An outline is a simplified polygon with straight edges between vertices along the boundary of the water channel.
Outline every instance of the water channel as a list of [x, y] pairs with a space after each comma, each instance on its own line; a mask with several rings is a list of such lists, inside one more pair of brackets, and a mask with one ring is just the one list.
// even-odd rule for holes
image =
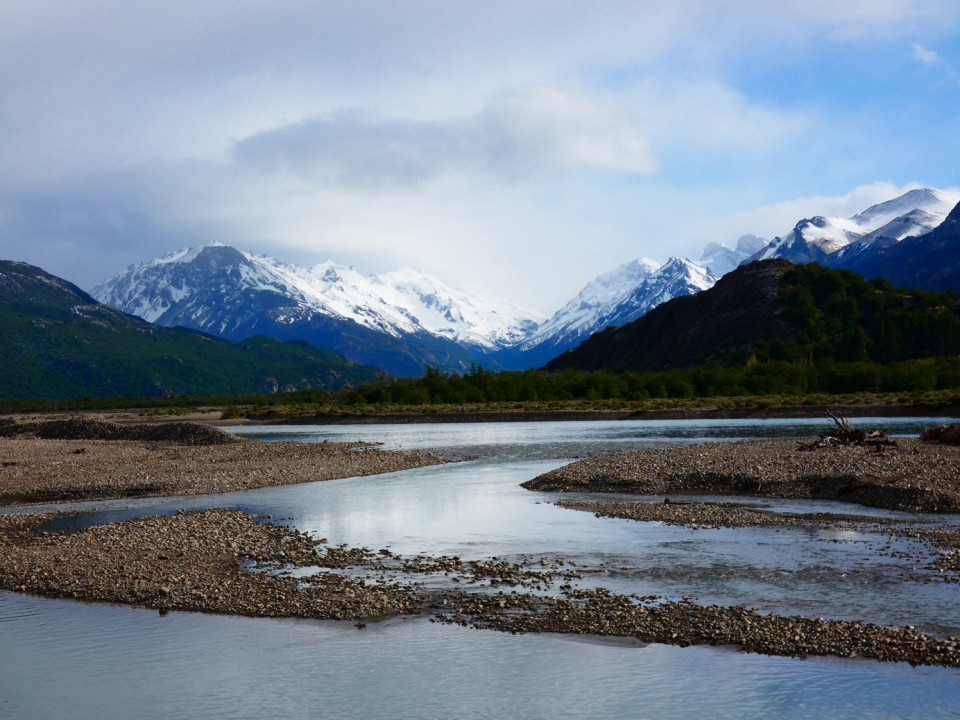
[[[78, 603], [0, 593], [0, 718], [96, 717], [225, 718], [268, 717], [383, 718], [684, 718], [689, 717], [960, 718], [960, 672], [858, 660], [771, 658], [727, 648], [685, 648], [559, 635], [513, 635], [436, 624], [414, 617], [369, 624], [361, 631], [349, 623], [223, 617]], [[391, 449], [425, 449], [470, 461], [391, 474], [209, 496], [125, 500], [71, 505], [85, 524], [186, 509], [228, 506], [267, 516], [336, 543], [387, 549], [403, 555], [458, 555], [465, 559], [502, 558], [525, 563], [560, 558], [600, 570], [584, 581], [622, 592], [753, 607], [760, 611], [863, 620], [889, 626], [912, 625], [936, 635], [960, 635], [960, 585], [903, 580], [923, 572], [914, 559], [877, 552], [890, 539], [866, 533], [797, 527], [699, 530], [592, 516], [554, 506], [555, 496], [522, 490], [519, 483], [576, 458], [621, 450], [756, 437], [810, 437], [826, 426], [818, 420], [649, 421], [240, 427], [232, 431], [269, 441], [369, 440]], [[837, 503], [763, 500], [755, 503], [791, 512], [826, 511], [891, 516], [898, 514]], [[938, 419], [856, 419], [857, 427], [912, 435]]]

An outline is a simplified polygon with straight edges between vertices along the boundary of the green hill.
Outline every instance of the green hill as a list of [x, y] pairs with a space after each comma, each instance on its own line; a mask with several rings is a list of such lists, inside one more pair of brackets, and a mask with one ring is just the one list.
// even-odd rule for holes
[[99, 303], [75, 286], [26, 263], [0, 260], [0, 398], [46, 398], [236, 394], [295, 389], [332, 389], [377, 378], [378, 368], [353, 364], [342, 356], [299, 342], [281, 342], [259, 337], [233, 343], [193, 331], [158, 327]]
[[829, 269], [815, 264], [795, 265], [783, 259], [751, 263], [723, 277], [712, 289], [666, 302], [632, 323], [598, 333], [545, 366], [548, 371], [568, 369], [646, 372], [707, 366], [740, 366], [757, 360], [863, 362], [887, 363], [931, 357], [951, 357], [960, 354], [960, 295], [894, 288], [884, 279], [868, 281], [850, 271]]

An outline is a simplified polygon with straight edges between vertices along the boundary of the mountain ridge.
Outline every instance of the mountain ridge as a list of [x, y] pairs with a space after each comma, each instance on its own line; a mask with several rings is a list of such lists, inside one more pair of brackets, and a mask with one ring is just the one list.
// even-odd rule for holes
[[815, 262], [826, 266], [860, 271], [862, 263], [868, 261], [875, 250], [896, 244], [908, 237], [926, 234], [942, 223], [950, 212], [960, 201], [960, 192], [946, 191], [933, 188], [916, 188], [889, 200], [875, 204], [849, 218], [816, 216], [799, 220], [790, 232], [771, 241], [767, 246], [748, 258], [745, 262], [774, 258], [785, 258], [796, 263]]
[[[790, 232], [769, 242], [754, 235], [742, 235], [734, 249], [710, 241], [698, 262], [673, 256], [662, 264], [641, 256], [594, 278], [547, 320], [503, 303], [493, 303], [451, 288], [427, 273], [407, 268], [371, 276], [329, 260], [307, 269], [219, 244], [183, 250], [131, 267], [98, 286], [92, 294], [100, 300], [168, 326], [185, 325], [235, 341], [256, 333], [283, 340], [300, 339], [345, 355], [357, 362], [377, 365], [396, 376], [420, 375], [428, 365], [446, 372], [463, 372], [478, 364], [490, 370], [537, 368], [601, 330], [627, 324], [670, 298], [704, 291], [739, 264], [770, 257], [851, 269], [869, 277], [894, 276], [906, 265], [914, 268], [909, 282], [930, 286], [944, 248], [909, 239], [928, 236], [960, 201], [960, 192], [918, 187], [845, 218], [815, 216], [799, 220]], [[960, 277], [946, 284], [960, 290]]]

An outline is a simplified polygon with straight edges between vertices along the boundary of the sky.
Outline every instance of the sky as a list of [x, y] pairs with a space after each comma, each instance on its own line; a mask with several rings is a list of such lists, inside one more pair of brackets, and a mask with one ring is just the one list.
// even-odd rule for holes
[[129, 266], [181, 248], [218, 242], [306, 267], [329, 259], [373, 274], [404, 266], [426, 270], [451, 285], [550, 315], [597, 275], [635, 258], [699, 257], [708, 241], [732, 245], [747, 232], [771, 239], [812, 215], [849, 216], [916, 186], [956, 188], [960, 183], [960, 17], [955, 0], [618, 0], [572, 1], [240, 0], [33, 0], [0, 4], [0, 259], [27, 261], [88, 289]]

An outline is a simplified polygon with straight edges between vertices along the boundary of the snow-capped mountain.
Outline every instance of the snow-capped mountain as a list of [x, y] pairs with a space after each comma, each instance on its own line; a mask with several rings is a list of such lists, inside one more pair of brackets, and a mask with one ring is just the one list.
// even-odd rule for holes
[[913, 189], [896, 198], [877, 204], [850, 218], [816, 216], [799, 221], [792, 231], [775, 239], [767, 246], [750, 257], [749, 261], [771, 258], [785, 258], [797, 263], [813, 262], [836, 267], [850, 267], [854, 259], [878, 244], [889, 246], [908, 236], [925, 234], [943, 222], [950, 210], [960, 202], [960, 193], [929, 188]]
[[[382, 366], [395, 374], [419, 374], [425, 362], [455, 369], [466, 368], [475, 356], [519, 342], [535, 329], [539, 318], [508, 304], [495, 303], [449, 287], [423, 271], [404, 269], [378, 275], [366, 275], [353, 268], [327, 261], [308, 270], [217, 244], [177, 252], [130, 268], [93, 289], [93, 296], [105, 303], [163, 326], [182, 325], [234, 340], [257, 333], [284, 339], [301, 338], [343, 353], [357, 361], [371, 363], [371, 352], [380, 335], [395, 341], [386, 344], [405, 357], [399, 366], [393, 359]], [[424, 352], [410, 350], [413, 338]], [[348, 352], [351, 337], [359, 347]], [[438, 355], [450, 355], [445, 363]]]
[[960, 291], [960, 203], [949, 214], [946, 219], [929, 232], [904, 238], [899, 242], [882, 245], [878, 242], [867, 252], [857, 259], [855, 271], [868, 278], [884, 277], [896, 287], [911, 287], [934, 291]]
[[640, 257], [594, 279], [547, 321], [507, 304], [491, 302], [449, 287], [425, 272], [404, 269], [373, 276], [329, 261], [311, 268], [296, 267], [219, 244], [185, 250], [130, 268], [91, 291], [97, 299], [161, 325], [183, 325], [233, 340], [261, 334], [280, 339], [301, 339], [342, 354], [355, 361], [379, 366], [395, 375], [419, 375], [427, 364], [454, 371], [466, 370], [474, 362], [493, 370], [539, 367], [604, 328], [628, 324], [669, 299], [702, 291], [739, 265], [757, 259], [778, 258], [852, 269], [869, 277], [894, 276], [895, 265], [911, 267], [910, 281], [921, 287], [936, 267], [940, 244], [913, 242], [937, 229], [960, 200], [960, 192], [921, 188], [875, 205], [850, 218], [817, 216], [799, 221], [792, 231], [769, 242], [751, 234], [740, 237], [735, 250], [711, 241], [698, 262], [672, 257], [664, 265]]
[[713, 286], [717, 279], [698, 264], [672, 256], [668, 261], [628, 294], [612, 311], [608, 316], [601, 319], [600, 323], [604, 326], [622, 326], [640, 317], [655, 307], [674, 298], [699, 292]]
[[548, 320], [542, 323], [536, 331], [520, 344], [521, 349], [527, 350], [549, 339], [555, 344], [575, 343], [594, 332], [598, 325], [614, 314], [614, 310], [638, 287], [646, 281], [661, 267], [659, 263], [645, 258], [640, 258], [624, 264], [592, 280], [571, 300]]
[[619, 326], [631, 322], [661, 303], [676, 297], [693, 293], [711, 287], [717, 280], [705, 268], [688, 260], [672, 257], [663, 266], [645, 258], [634, 260], [596, 278], [586, 285], [580, 293], [543, 324], [524, 342], [493, 356], [507, 368], [537, 367], [578, 344], [594, 333], [613, 325]]
[[922, 236], [939, 226], [960, 200], [960, 193], [923, 187], [873, 206], [850, 218], [816, 217], [800, 220], [791, 232], [770, 242], [754, 235], [745, 235], [740, 238], [735, 249], [713, 242], [707, 244], [699, 262], [672, 258], [662, 266], [650, 260], [633, 261], [595, 279], [523, 343], [494, 355], [504, 366], [514, 368], [538, 367], [608, 326], [622, 326], [640, 317], [657, 305], [679, 296], [696, 293], [713, 285], [717, 280], [743, 263], [765, 258], [784, 258], [799, 263], [810, 262], [872, 272], [869, 277], [880, 275], [875, 258], [886, 256], [880, 252], [911, 236]]
[[740, 237], [734, 250], [720, 243], [712, 242], [707, 244], [698, 263], [702, 267], [715, 277], [719, 278], [736, 268], [745, 260], [765, 247], [769, 241], [755, 235], [749, 234]]

